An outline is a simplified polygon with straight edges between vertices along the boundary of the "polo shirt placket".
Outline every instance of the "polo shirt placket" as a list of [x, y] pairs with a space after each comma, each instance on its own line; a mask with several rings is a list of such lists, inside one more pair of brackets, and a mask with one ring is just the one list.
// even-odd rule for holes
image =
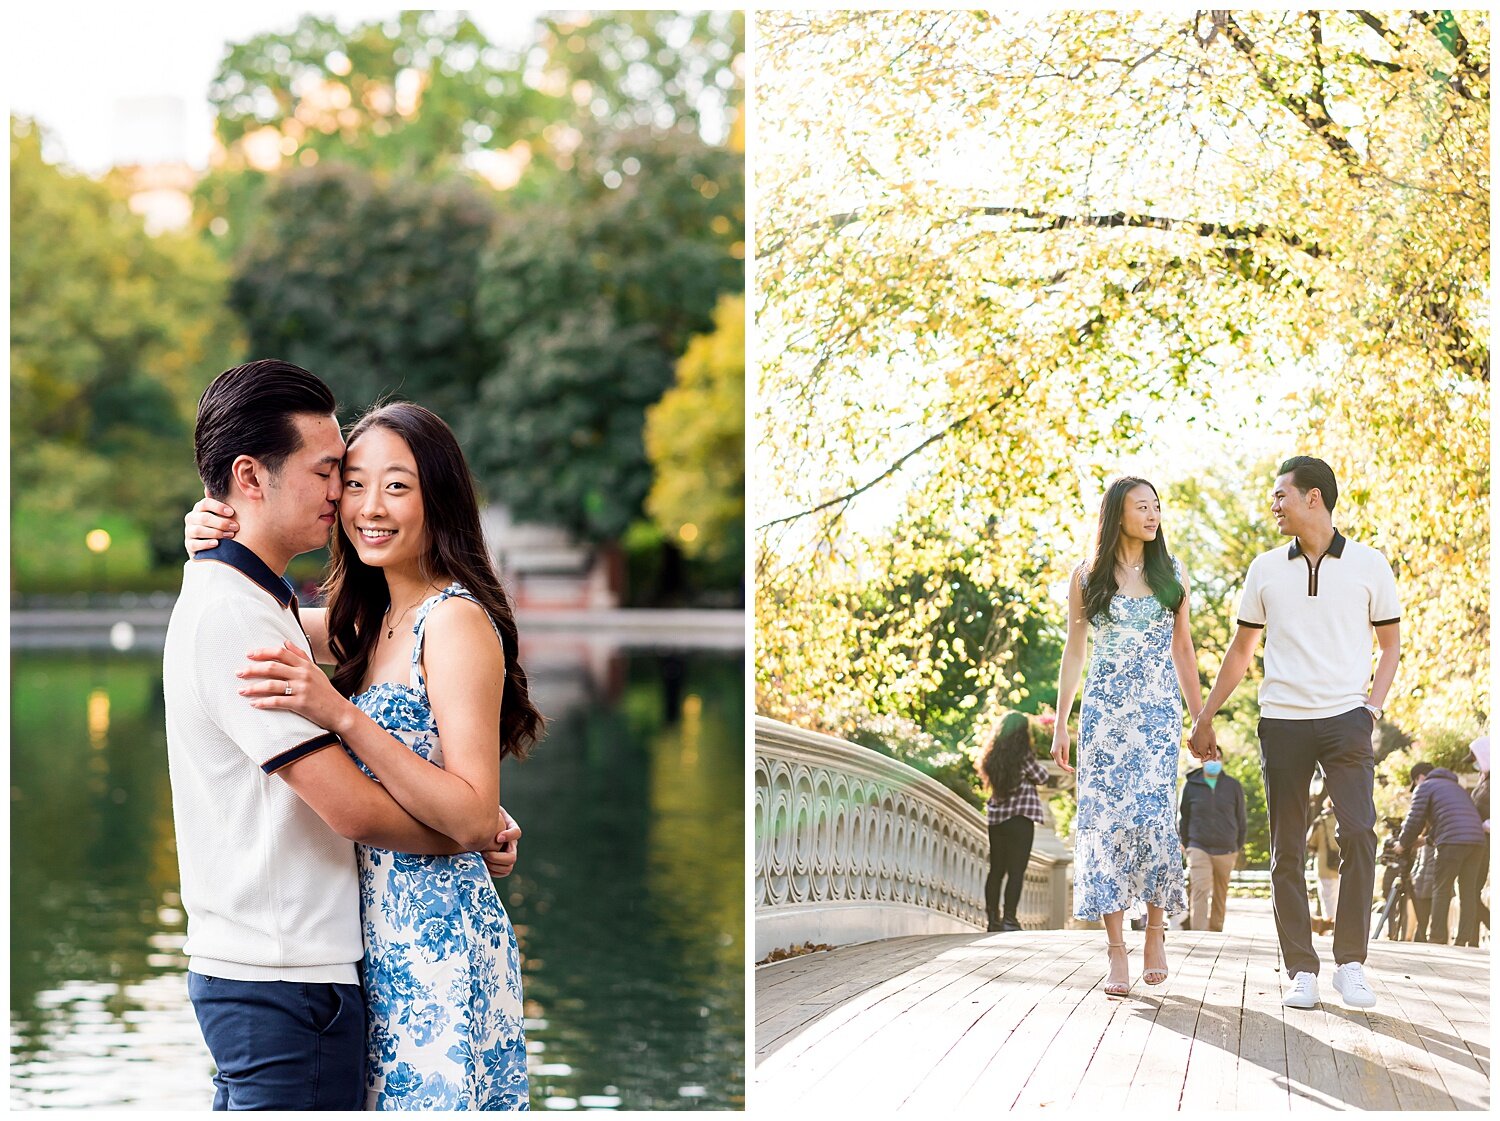
[[1364, 703], [1373, 663], [1373, 628], [1399, 623], [1401, 608], [1393, 574], [1387, 561], [1378, 551], [1348, 539], [1336, 529], [1327, 551], [1314, 562], [1298, 541], [1260, 555], [1250, 565], [1237, 614], [1237, 625], [1265, 630], [1264, 675], [1260, 690], [1261, 715], [1281, 719], [1314, 719], [1337, 715]]

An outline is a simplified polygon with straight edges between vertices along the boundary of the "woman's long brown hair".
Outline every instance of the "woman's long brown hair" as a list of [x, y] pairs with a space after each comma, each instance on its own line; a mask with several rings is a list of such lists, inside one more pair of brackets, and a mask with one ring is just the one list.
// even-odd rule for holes
[[988, 745], [980, 761], [979, 769], [992, 796], [998, 801], [1008, 797], [1020, 787], [1026, 760], [1032, 757], [1030, 722], [1025, 714], [1011, 711], [1004, 719]]
[[[1110, 608], [1118, 587], [1115, 570], [1125, 502], [1129, 491], [1138, 486], [1146, 486], [1156, 495], [1156, 487], [1140, 477], [1126, 476], [1114, 480], [1107, 489], [1100, 510], [1093, 553], [1084, 574], [1083, 603], [1085, 617], [1092, 623], [1101, 617], [1110, 618]], [[1155, 538], [1144, 543], [1144, 577], [1154, 596], [1168, 612], [1175, 613], [1182, 602], [1185, 590], [1176, 575], [1171, 555], [1166, 544], [1164, 527], [1159, 526]]]
[[[380, 426], [404, 439], [416, 463], [428, 542], [422, 569], [432, 577], [458, 582], [476, 599], [497, 626], [502, 646], [505, 673], [500, 716], [500, 755], [522, 758], [541, 736], [545, 720], [530, 700], [527, 676], [518, 659], [518, 636], [511, 605], [495, 572], [481, 529], [474, 483], [456, 438], [444, 421], [429, 410], [405, 401], [374, 407], [360, 418], [346, 438], [351, 448], [368, 429]], [[329, 644], [337, 665], [332, 682], [343, 696], [353, 696], [363, 682], [390, 598], [383, 571], [363, 563], [340, 522], [331, 543], [332, 562], [326, 587]]]

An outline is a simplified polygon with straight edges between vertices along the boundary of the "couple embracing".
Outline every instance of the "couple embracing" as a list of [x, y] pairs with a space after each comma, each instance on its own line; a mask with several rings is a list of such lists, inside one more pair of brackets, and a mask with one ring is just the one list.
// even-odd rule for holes
[[[528, 1103], [519, 958], [515, 935], [490, 878], [512, 868], [520, 830], [499, 805], [500, 760], [524, 754], [543, 728], [518, 659], [515, 620], [484, 546], [472, 480], [455, 438], [439, 417], [413, 404], [374, 408], [342, 436], [329, 387], [305, 369], [264, 359], [219, 374], [200, 399], [194, 437], [196, 462], [208, 497], [187, 517], [189, 559], [163, 654], [167, 739], [183, 903], [188, 917], [189, 995], [216, 1067], [214, 1109], [523, 1109]], [[295, 554], [331, 546], [326, 609], [303, 609], [282, 573]]]
[[1142, 980], [1152, 986], [1166, 981], [1165, 915], [1185, 910], [1181, 844], [1174, 814], [1184, 701], [1192, 718], [1189, 749], [1208, 769], [1221, 761], [1211, 721], [1248, 670], [1262, 635], [1266, 642], [1258, 730], [1270, 829], [1273, 906], [1283, 965], [1291, 982], [1282, 1003], [1301, 1009], [1318, 1005], [1319, 956], [1313, 946], [1304, 870], [1309, 790], [1315, 768], [1321, 768], [1336, 818], [1341, 859], [1332, 984], [1348, 1007], [1370, 1009], [1377, 1001], [1364, 972], [1376, 862], [1372, 732], [1398, 663], [1400, 603], [1392, 569], [1380, 552], [1342, 536], [1332, 522], [1339, 491], [1333, 472], [1323, 460], [1301, 455], [1283, 462], [1273, 485], [1271, 508], [1278, 530], [1294, 541], [1257, 557], [1249, 566], [1239, 600], [1236, 631], [1208, 696], [1201, 697], [1190, 626], [1188, 573], [1166, 548], [1158, 492], [1142, 478], [1118, 478], [1104, 495], [1092, 557], [1074, 572], [1070, 585], [1067, 639], [1059, 678], [1053, 759], [1069, 771], [1068, 717], [1082, 674], [1091, 631], [1094, 649], [1080, 712], [1075, 831], [1075, 916], [1105, 924], [1109, 964], [1104, 993], [1123, 997], [1131, 989], [1122, 914], [1139, 901], [1147, 908]]

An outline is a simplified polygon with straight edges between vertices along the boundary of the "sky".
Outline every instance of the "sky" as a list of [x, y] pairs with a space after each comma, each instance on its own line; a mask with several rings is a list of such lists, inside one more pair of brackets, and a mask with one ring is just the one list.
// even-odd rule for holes
[[[122, 5], [109, 8], [43, 4], [19, 5], [0, 17], [0, 91], [11, 113], [37, 118], [53, 135], [47, 155], [94, 175], [136, 154], [181, 159], [199, 170], [207, 166], [212, 140], [212, 120], [206, 93], [228, 42], [294, 27], [301, 15], [313, 10], [344, 25], [397, 14], [395, 6], [343, 3], [318, 5], [263, 2], [252, 5]], [[470, 18], [496, 43], [524, 42], [536, 17], [551, 8], [507, 3], [469, 12]], [[178, 111], [163, 99], [178, 99]]]

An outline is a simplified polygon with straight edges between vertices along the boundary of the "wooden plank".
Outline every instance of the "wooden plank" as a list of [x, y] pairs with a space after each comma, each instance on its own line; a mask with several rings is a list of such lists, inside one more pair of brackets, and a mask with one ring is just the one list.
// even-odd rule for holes
[[1381, 1061], [1381, 1052], [1367, 1011], [1346, 1009], [1339, 1004], [1336, 992], [1331, 992], [1325, 1005], [1328, 1039], [1337, 1070], [1336, 1097], [1346, 1106], [1363, 1110], [1393, 1110], [1401, 1107], [1390, 1073]]
[[1392, 1000], [1385, 1000], [1367, 1017], [1382, 1063], [1390, 1075], [1400, 1110], [1454, 1110], [1455, 1103], [1444, 1087], [1431, 1056], [1427, 1051], [1413, 1026]]
[[881, 1108], [897, 1107], [913, 1094], [927, 1075], [985, 1013], [987, 1007], [1012, 995], [1030, 978], [1055, 966], [1056, 956], [1047, 939], [1032, 937], [1023, 942], [1016, 940], [978, 948], [987, 959], [981, 966], [928, 993], [899, 1017], [885, 1022], [842, 1062], [837, 1071], [838, 1083], [879, 1091], [872, 1104]]
[[1461, 1110], [1487, 1110], [1489, 1105], [1488, 1071], [1483, 1070], [1459, 1030], [1450, 1023], [1440, 1003], [1429, 995], [1416, 980], [1421, 968], [1414, 964], [1412, 975], [1395, 975], [1383, 988], [1382, 994], [1394, 1006], [1393, 1014], [1405, 1020], [1429, 1057], [1438, 1084], [1451, 1100], [1453, 1108]]
[[[1075, 943], [1074, 949], [1058, 959], [1056, 982], [1049, 987], [1043, 977], [1012, 1005], [1013, 1029], [1004, 1037], [969, 1084], [958, 1104], [973, 1109], [1006, 1109], [1017, 1100], [1035, 1071], [1041, 1068], [1051, 1054], [1059, 1031], [1080, 1003], [1105, 1000], [1097, 990], [1104, 974], [1097, 946]], [[998, 1033], [999, 1025], [983, 1025], [992, 1036]]]
[[[1195, 932], [1173, 934], [1168, 946], [1169, 980], [1159, 987], [1146, 986], [1140, 979], [1139, 970], [1144, 968], [1143, 954], [1132, 954], [1135, 976], [1125, 1015], [1117, 1015], [1074, 1093], [1075, 1102], [1127, 1100], [1132, 1087], [1152, 1083], [1156, 1103], [1175, 1110], [1187, 1067], [1194, 1025], [1218, 950], [1219, 935]], [[1135, 951], [1141, 943], [1126, 936]]]
[[[1249, 937], [1204, 933], [1205, 941], [1217, 939], [1220, 943], [1198, 1003], [1197, 1016], [1189, 1036], [1190, 1050], [1185, 1057], [1178, 1108], [1185, 1112], [1229, 1110], [1237, 1108], [1245, 978], [1252, 941]], [[1159, 1065], [1176, 1046], [1168, 1047], [1165, 1028], [1176, 1034], [1177, 1007], [1162, 1013], [1150, 1042], [1151, 1050], [1125, 1103], [1150, 1108], [1149, 1085], [1159, 1077], [1148, 1061], [1154, 1057]], [[1200, 957], [1210, 951], [1210, 945], [1200, 949]]]
[[[959, 1039], [928, 1070], [902, 1104], [903, 1108], [919, 1109], [927, 1116], [949, 1112], [969, 1100], [971, 1088], [989, 1071], [1012, 1072], [1017, 1057], [1009, 1052], [1002, 1059], [999, 1053], [1019, 1032], [1038, 1003], [1059, 988], [1069, 986], [1077, 974], [1086, 970], [1088, 954], [1080, 947], [1058, 955], [1037, 955], [1023, 970], [1017, 969], [974, 993], [969, 1002], [978, 1013]], [[985, 1094], [984, 1101], [996, 1101], [992, 1094]], [[1021, 1084], [1018, 1079], [1011, 1096], [1018, 1092]]]
[[1240, 1110], [1257, 1109], [1284, 1111], [1290, 1110], [1286, 1028], [1281, 1003], [1282, 981], [1276, 940], [1273, 935], [1252, 937], [1248, 948], [1245, 968], [1236, 1083], [1236, 1108]]
[[[1314, 1010], [1282, 1009], [1276, 942], [1262, 918], [1248, 933], [1174, 932], [1169, 938], [1170, 980], [1158, 991], [1136, 982], [1129, 999], [1109, 1001], [1098, 989], [1108, 967], [1097, 930], [930, 936], [848, 947], [757, 971], [755, 1108], [899, 1111], [926, 1116], [1021, 1107], [1055, 1108], [1109, 1102], [1125, 1109], [1182, 1111], [1347, 1109], [1394, 1110], [1487, 1109], [1489, 1102], [1488, 957], [1482, 951], [1420, 944], [1372, 943], [1368, 972], [1380, 1003], [1371, 1011], [1344, 1010], [1332, 985], [1331, 965], [1319, 980], [1323, 1006]], [[1139, 937], [1128, 936], [1133, 973], [1141, 968]]]
[[[1328, 1040], [1332, 1031], [1325, 1005], [1329, 995], [1329, 978], [1326, 973], [1319, 976], [1319, 992], [1323, 1002], [1313, 1009], [1281, 1008], [1285, 1033], [1290, 1110], [1295, 1113], [1337, 1107], [1338, 1069]], [[1285, 988], [1291, 986], [1283, 971], [1281, 985]]]
[[[890, 948], [885, 956], [860, 954], [843, 955], [837, 951], [827, 955], [817, 976], [800, 979], [800, 994], [796, 1001], [784, 1000], [781, 1009], [767, 1023], [767, 1030], [757, 1027], [757, 1051], [769, 1051], [785, 1032], [813, 1022], [828, 1008], [857, 1003], [863, 995], [874, 992], [873, 999], [879, 999], [881, 989], [891, 985], [893, 978], [907, 979], [913, 971], [922, 972], [935, 968], [932, 963], [942, 952], [942, 946], [915, 940], [909, 944]], [[773, 1019], [779, 1035], [769, 1031]]]
[[[1058, 1029], [1044, 1057], [1022, 1087], [1010, 1108], [1018, 1109], [1066, 1106], [1072, 1100], [1076, 1087], [1086, 1072], [1115, 1015], [1126, 1014], [1127, 1001], [1105, 996], [1099, 986], [1108, 970], [1106, 956], [1101, 951], [1097, 958], [1094, 974], [1098, 979], [1095, 987], [1074, 996], [1068, 1014]], [[1005, 1102], [996, 1102], [996, 1108], [1005, 1108]]]
[[[983, 966], [989, 955], [951, 946], [940, 946], [936, 959], [892, 978], [824, 1017], [801, 1034], [794, 1045], [786, 1046], [768, 1059], [765, 1066], [775, 1071], [779, 1086], [801, 1096], [818, 1083], [833, 1077], [854, 1092], [856, 1085], [843, 1080], [842, 1064], [854, 1056], [869, 1052], [869, 1041], [887, 1024], [895, 1021], [927, 997]], [[1012, 948], [1015, 954], [1035, 952], [1029, 946]]]
[[796, 1027], [796, 1014], [814, 1006], [829, 1007], [849, 999], [906, 969], [932, 959], [934, 947], [918, 944], [905, 947], [894, 947], [884, 955], [866, 953], [843, 955], [837, 951], [831, 954], [809, 955], [824, 958], [820, 968], [815, 967], [776, 986], [771, 994], [763, 999], [759, 983], [756, 992], [756, 1046], [762, 1051], [778, 1037], [778, 1033], [768, 1033], [769, 1025], [789, 1023]]

